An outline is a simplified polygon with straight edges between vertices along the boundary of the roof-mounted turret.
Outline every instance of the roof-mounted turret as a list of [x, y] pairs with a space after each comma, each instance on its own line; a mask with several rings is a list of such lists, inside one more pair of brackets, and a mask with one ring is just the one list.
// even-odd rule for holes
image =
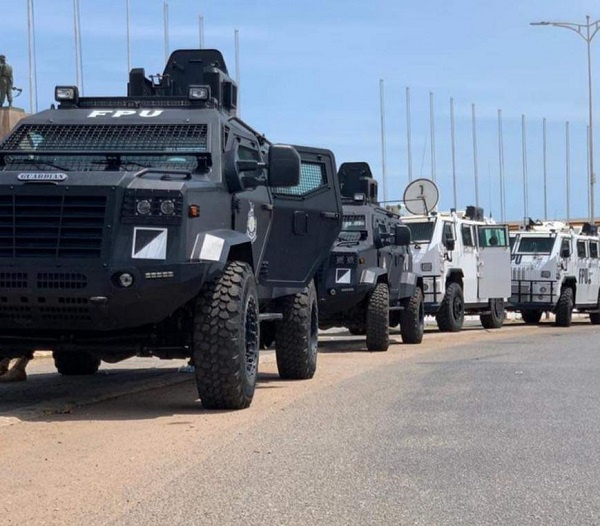
[[118, 107], [133, 108], [156, 107], [207, 107], [220, 109], [234, 117], [237, 106], [238, 89], [235, 82], [229, 75], [223, 56], [220, 51], [211, 49], [175, 50], [170, 56], [162, 74], [146, 76], [145, 68], [135, 68], [130, 71], [127, 93], [127, 97], [80, 97], [76, 87], [68, 86], [56, 87], [56, 99], [62, 108], [85, 107]]
[[369, 164], [365, 162], [347, 162], [341, 164], [338, 173], [342, 197], [346, 200], [359, 201], [363, 203], [378, 204], [378, 200], [377, 196], [378, 190], [378, 183], [373, 177]]

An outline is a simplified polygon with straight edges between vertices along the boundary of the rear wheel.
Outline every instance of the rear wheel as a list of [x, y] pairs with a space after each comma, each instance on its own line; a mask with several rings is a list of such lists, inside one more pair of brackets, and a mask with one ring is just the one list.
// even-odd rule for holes
[[523, 320], [526, 324], [537, 324], [540, 322], [543, 312], [540, 310], [521, 310], [521, 316]]
[[563, 288], [555, 310], [555, 325], [562, 327], [568, 327], [571, 325], [574, 300], [573, 295], [573, 289], [569, 287]]
[[462, 287], [456, 281], [448, 284], [445, 295], [437, 313], [436, 318], [439, 330], [443, 332], [457, 332], [461, 330], [464, 322], [464, 301]]
[[501, 328], [503, 324], [505, 315], [504, 302], [503, 298], [495, 298], [489, 300], [489, 307], [490, 311], [488, 314], [484, 314], [480, 315], [480, 320], [483, 327], [487, 329], [494, 329]]
[[317, 297], [314, 284], [312, 281], [306, 290], [284, 299], [282, 303], [283, 320], [276, 322], [275, 337], [276, 358], [279, 375], [283, 379], [291, 379], [300, 380], [312, 378], [316, 371], [318, 347], [318, 310]]
[[368, 298], [366, 320], [366, 342], [368, 350], [374, 352], [383, 352], [388, 350], [389, 344], [389, 290], [386, 283], [378, 283]]
[[423, 295], [421, 289], [417, 287], [411, 297], [403, 301], [404, 310], [400, 311], [400, 318], [401, 334], [403, 342], [407, 344], [418, 344], [422, 342], [424, 332], [425, 318]]
[[68, 376], [83, 375], [90, 375], [94, 374], [98, 371], [101, 361], [97, 355], [84, 351], [75, 352], [53, 351], [53, 357], [56, 369], [62, 375]]
[[255, 390], [259, 358], [259, 307], [256, 283], [251, 267], [245, 263], [231, 261], [219, 275], [204, 285], [197, 299], [193, 333], [193, 351], [197, 389], [203, 406], [208, 409], [241, 409], [250, 406]]

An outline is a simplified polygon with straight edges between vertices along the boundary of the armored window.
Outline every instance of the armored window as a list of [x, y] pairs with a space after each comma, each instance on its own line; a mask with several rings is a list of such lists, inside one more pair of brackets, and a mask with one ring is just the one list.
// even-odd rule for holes
[[563, 254], [567, 254], [568, 253], [570, 257], [571, 252], [571, 248], [570, 241], [568, 238], [563, 238], [561, 244], [561, 257], [563, 257]]
[[39, 166], [47, 170], [74, 171], [99, 171], [137, 170], [145, 168], [155, 168], [173, 170], [181, 170], [198, 173], [207, 173], [212, 162], [208, 146], [208, 125], [202, 124], [24, 124], [19, 126], [0, 143], [0, 153], [7, 152], [3, 157], [4, 165], [0, 170], [21, 170]]
[[502, 226], [496, 227], [479, 227], [479, 246], [483, 248], [492, 247], [507, 247], [509, 244], [506, 228]]
[[435, 221], [426, 221], [424, 222], [409, 222], [403, 223], [411, 230], [411, 241], [414, 243], [428, 243], [431, 241], [433, 234], [435, 225]]
[[[239, 146], [238, 153], [239, 159], [243, 161], [262, 161], [259, 152], [255, 149], [244, 146]], [[258, 178], [265, 174], [263, 169], [259, 169], [254, 171], [245, 172], [245, 175], [249, 175]]]
[[[517, 253], [524, 254], [551, 254], [555, 241], [555, 236], [521, 236], [519, 244], [517, 249]], [[567, 242], [568, 247], [568, 239]]]
[[512, 237], [511, 235], [509, 239], [511, 251], [511, 253], [514, 248], [518, 239], [518, 236], [514, 235]]
[[472, 227], [469, 225], [462, 225], [461, 229], [461, 233], [463, 244], [466, 247], [472, 247], [475, 245], [473, 237]]
[[589, 243], [590, 253], [590, 257], [596, 259], [599, 257], [598, 242], [593, 241]]
[[577, 252], [578, 258], [587, 258], [586, 243], [587, 242], [580, 240], [578, 241], [577, 242]]
[[327, 181], [325, 167], [322, 163], [301, 161], [301, 167], [300, 180], [297, 186], [281, 188], [273, 188], [273, 192], [280, 195], [301, 196], [308, 194], [326, 185]]
[[449, 222], [444, 222], [443, 227], [443, 231], [442, 236], [444, 241], [447, 240], [455, 240], [453, 224]]

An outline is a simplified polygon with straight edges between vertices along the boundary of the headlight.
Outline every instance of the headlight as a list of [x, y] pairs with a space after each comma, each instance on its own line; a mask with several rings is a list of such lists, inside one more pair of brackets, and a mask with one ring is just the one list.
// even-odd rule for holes
[[160, 210], [162, 214], [167, 215], [173, 215], [175, 212], [175, 203], [171, 200], [165, 200], [161, 202], [160, 206]]
[[207, 101], [210, 97], [210, 86], [204, 86], [190, 85], [188, 92], [188, 98], [191, 100], [196, 100]]
[[541, 272], [541, 277], [544, 278], [550, 278], [551, 276], [551, 271], [546, 270]]
[[431, 272], [432, 270], [432, 263], [430, 262], [428, 263], [421, 263], [421, 271], [426, 272]]
[[178, 191], [163, 191], [141, 190], [129, 189], [125, 191], [121, 212], [121, 223], [137, 223], [163, 225], [178, 225], [182, 223], [183, 209], [183, 195]]
[[151, 203], [148, 199], [144, 199], [139, 201], [136, 203], [136, 210], [138, 214], [143, 215], [148, 215], [151, 213], [152, 207]]
[[55, 100], [58, 102], [77, 102], [78, 96], [78, 88], [74, 86], [56, 86], [55, 89]]

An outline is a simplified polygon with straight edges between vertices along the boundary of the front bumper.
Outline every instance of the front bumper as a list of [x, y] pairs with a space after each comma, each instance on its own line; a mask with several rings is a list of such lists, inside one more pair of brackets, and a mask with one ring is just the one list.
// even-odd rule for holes
[[[152, 265], [117, 269], [64, 263], [59, 266], [9, 266], [0, 264], [0, 329], [3, 335], [29, 333], [35, 331], [36, 337], [79, 332], [115, 331], [140, 327], [162, 321], [197, 295], [203, 282], [216, 270], [213, 266], [196, 263]], [[119, 287], [115, 279], [116, 272], [129, 272], [134, 278], [133, 286], [127, 288]]]

